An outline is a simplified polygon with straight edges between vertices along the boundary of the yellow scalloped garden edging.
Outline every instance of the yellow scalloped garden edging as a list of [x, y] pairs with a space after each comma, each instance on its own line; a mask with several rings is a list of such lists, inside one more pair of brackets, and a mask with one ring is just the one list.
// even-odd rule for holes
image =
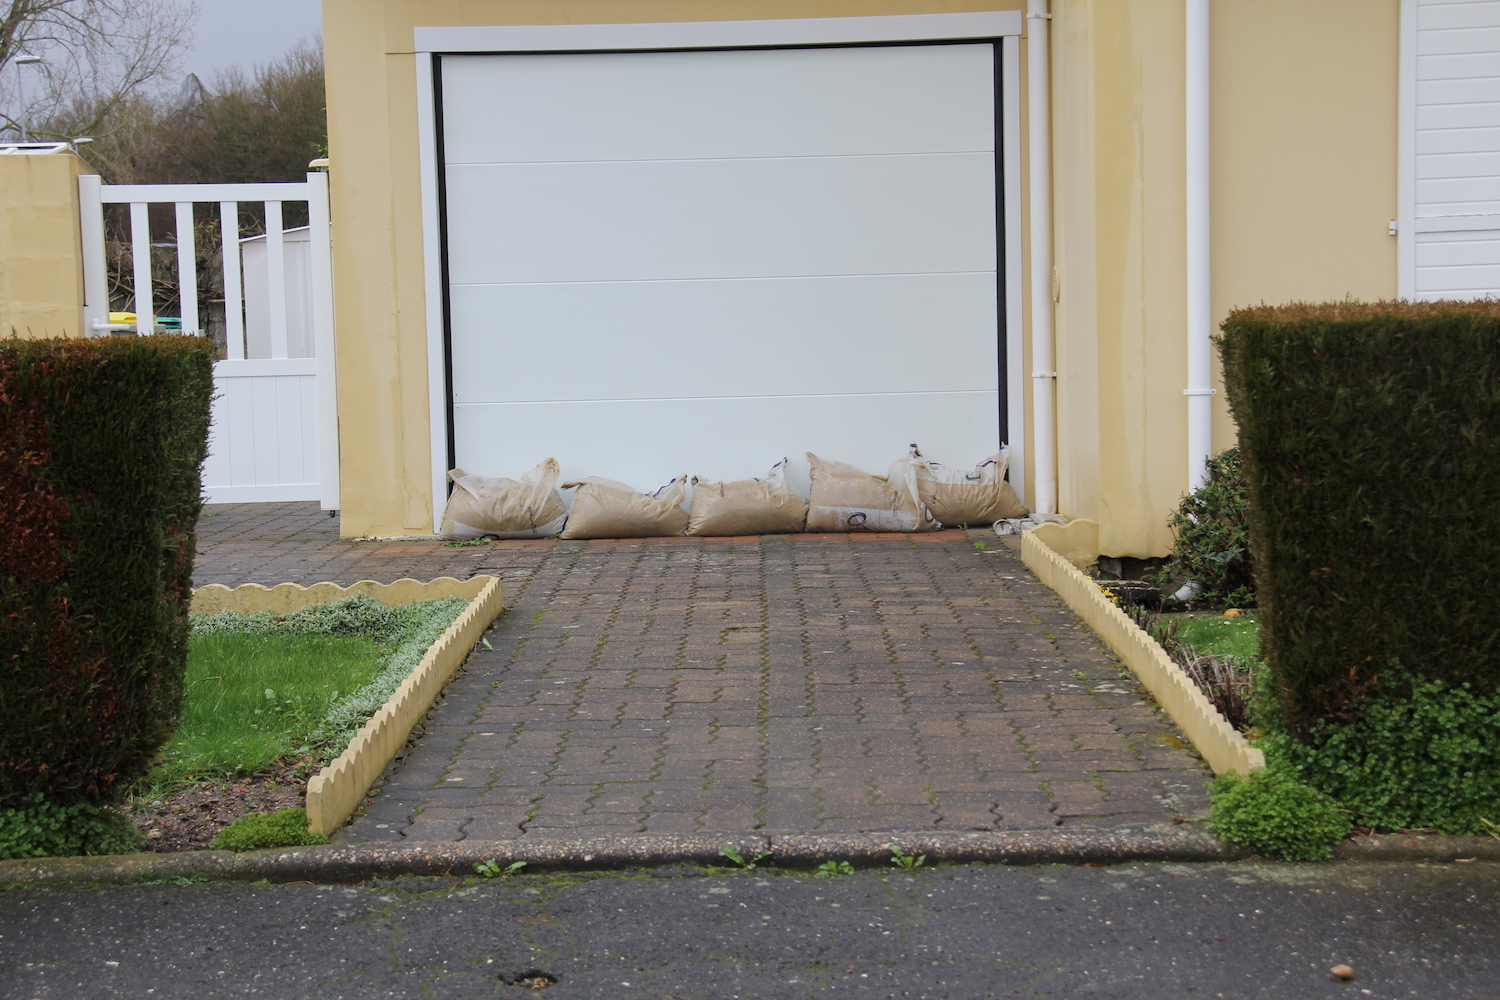
[[1097, 560], [1097, 523], [1087, 520], [1076, 520], [1066, 525], [1047, 523], [1022, 534], [1022, 561], [1110, 646], [1182, 730], [1217, 775], [1231, 770], [1244, 774], [1266, 767], [1264, 755], [1235, 730], [1163, 648], [1105, 595], [1079, 568]]
[[424, 583], [406, 578], [387, 585], [364, 580], [347, 587], [324, 582], [308, 587], [285, 583], [272, 588], [253, 583], [235, 588], [212, 584], [194, 591], [191, 612], [207, 615], [225, 611], [290, 611], [362, 594], [386, 604], [406, 604], [457, 596], [470, 602], [382, 707], [360, 729], [343, 753], [309, 781], [305, 796], [310, 829], [328, 835], [349, 820], [372, 785], [408, 739], [411, 732], [504, 605], [500, 579], [488, 576], [477, 576], [465, 581], [444, 577]]

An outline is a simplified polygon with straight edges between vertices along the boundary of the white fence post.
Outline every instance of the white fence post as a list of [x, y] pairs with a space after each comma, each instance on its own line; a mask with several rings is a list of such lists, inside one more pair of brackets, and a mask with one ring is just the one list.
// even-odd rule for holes
[[243, 307], [238, 215], [238, 202], [225, 201], [220, 203], [222, 261], [227, 359], [232, 360], [245, 360], [246, 354]]
[[154, 314], [149, 217], [149, 204], [141, 202], [132, 202], [130, 206], [131, 232], [133, 263], [134, 304], [136, 315], [136, 330], [138, 335], [148, 335], [154, 333]]
[[340, 510], [340, 478], [331, 235], [328, 175], [320, 170], [307, 173], [308, 182], [310, 283], [313, 302], [313, 335], [314, 353], [317, 364], [320, 456], [321, 506], [324, 510]]
[[274, 359], [286, 359], [289, 355], [287, 312], [284, 230], [282, 201], [266, 201], [265, 206], [267, 255], [267, 280], [270, 356]]
[[193, 202], [188, 202], [176, 202], [177, 257], [179, 288], [179, 315], [182, 333], [197, 334], [202, 332], [199, 318]]
[[109, 319], [109, 296], [101, 188], [101, 178], [97, 175], [89, 174], [78, 177], [80, 200], [80, 219], [84, 289], [83, 336], [100, 335], [97, 325], [107, 324]]

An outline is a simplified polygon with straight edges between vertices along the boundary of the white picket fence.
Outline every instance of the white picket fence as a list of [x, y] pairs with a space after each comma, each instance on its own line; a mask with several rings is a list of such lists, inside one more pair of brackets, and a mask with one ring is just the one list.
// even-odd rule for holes
[[[151, 335], [156, 314], [152, 298], [150, 205], [175, 205], [176, 260], [183, 332], [203, 333], [205, 312], [199, 300], [193, 205], [216, 204], [222, 259], [226, 359], [215, 363], [216, 396], [203, 486], [209, 502], [318, 500], [327, 511], [339, 508], [338, 451], [331, 258], [327, 174], [313, 171], [305, 182], [219, 185], [102, 185], [97, 175], [79, 178], [84, 251], [85, 325], [99, 335], [129, 333], [129, 328], [110, 323], [103, 206], [128, 204], [134, 267], [135, 334]], [[243, 202], [263, 204], [266, 234], [241, 239], [238, 213]], [[306, 202], [310, 226], [288, 238], [282, 207], [286, 202]], [[288, 242], [296, 243], [296, 254], [288, 255]]]

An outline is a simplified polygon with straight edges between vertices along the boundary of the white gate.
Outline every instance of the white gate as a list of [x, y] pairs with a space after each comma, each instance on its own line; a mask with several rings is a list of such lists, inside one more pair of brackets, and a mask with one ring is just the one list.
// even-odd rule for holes
[[[208, 313], [199, 299], [194, 204], [217, 204], [216, 235], [222, 249], [224, 359], [215, 363], [215, 396], [203, 488], [209, 502], [318, 500], [327, 511], [339, 508], [338, 452], [327, 174], [314, 171], [301, 183], [146, 185], [102, 185], [97, 175], [79, 178], [85, 265], [85, 324], [97, 334], [129, 333], [130, 325], [110, 322], [104, 219], [104, 205], [129, 204], [136, 334], [149, 335], [157, 329], [152, 287], [151, 248], [174, 252], [181, 302], [181, 329], [188, 333], [205, 333]], [[176, 242], [152, 241], [149, 211], [152, 204], [174, 204]], [[240, 204], [263, 204], [266, 233], [244, 238], [240, 234]], [[284, 228], [283, 203], [306, 202], [309, 226], [289, 231]]]

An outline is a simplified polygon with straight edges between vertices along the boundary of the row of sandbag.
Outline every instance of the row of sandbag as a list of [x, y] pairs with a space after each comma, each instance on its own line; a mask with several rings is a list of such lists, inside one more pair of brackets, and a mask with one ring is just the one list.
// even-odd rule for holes
[[560, 537], [570, 539], [678, 536], [732, 536], [810, 532], [917, 532], [948, 526], [980, 526], [1028, 513], [1005, 478], [1008, 459], [1005, 449], [970, 470], [955, 469], [924, 458], [914, 443], [908, 455], [893, 463], [886, 476], [871, 475], [848, 464], [806, 453], [812, 470], [809, 501], [787, 488], [784, 458], [764, 478], [730, 481], [691, 480], [693, 493], [689, 512], [681, 508], [689, 478], [683, 475], [650, 494], [616, 481], [595, 476], [561, 485], [577, 491], [569, 514], [558, 490], [559, 464], [549, 457], [518, 480], [475, 476], [456, 468], [448, 473], [454, 485], [439, 533], [453, 539]]

